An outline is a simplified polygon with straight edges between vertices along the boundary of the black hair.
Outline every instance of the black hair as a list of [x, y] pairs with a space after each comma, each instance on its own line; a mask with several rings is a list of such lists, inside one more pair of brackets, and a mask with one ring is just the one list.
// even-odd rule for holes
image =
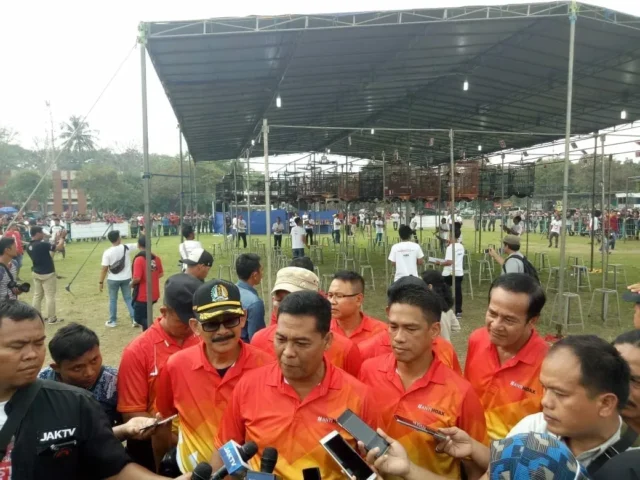
[[297, 267], [305, 269], [315, 273], [314, 269], [314, 265], [311, 259], [306, 256], [294, 258], [290, 262], [289, 266], [293, 267]]
[[353, 285], [357, 284], [361, 290], [361, 291], [357, 293], [364, 293], [365, 289], [365, 280], [361, 275], [354, 271], [342, 270], [334, 273], [333, 280], [338, 280], [349, 283]]
[[184, 225], [182, 229], [182, 236], [186, 238], [194, 234], [194, 230], [192, 226], [190, 225]]
[[328, 300], [318, 293], [313, 291], [306, 290], [290, 293], [283, 299], [278, 308], [278, 319], [282, 313], [293, 315], [306, 315], [313, 316], [316, 320], [316, 329], [323, 337], [330, 331], [331, 317], [331, 305]]
[[516, 215], [518, 216], [515, 216], [513, 220], [515, 222], [513, 223], [518, 223], [522, 220], [520, 215]]
[[107, 235], [108, 240], [112, 243], [116, 242], [120, 237], [120, 232], [117, 230], [111, 230]]
[[618, 409], [622, 410], [628, 401], [630, 390], [630, 382], [631, 378], [630, 367], [614, 346], [596, 335], [570, 335], [558, 341], [550, 348], [548, 356], [562, 348], [569, 349], [577, 358], [580, 364], [580, 383], [593, 396], [605, 393], [614, 393], [618, 399]]
[[30, 236], [33, 237], [43, 232], [43, 228], [40, 226], [31, 226], [30, 231]]
[[15, 239], [12, 237], [4, 237], [0, 238], [0, 255], [3, 255], [5, 251], [15, 244]]
[[8, 300], [0, 303], [0, 327], [2, 324], [2, 320], [6, 318], [10, 319], [16, 322], [27, 320], [39, 319], [40, 321], [44, 320], [38, 310], [26, 303], [18, 300]]
[[402, 240], [407, 240], [411, 238], [412, 232], [410, 226], [406, 225], [401, 225], [398, 230], [399, 235]]
[[294, 220], [294, 222], [296, 225], [300, 225], [302, 221], [300, 217], [296, 217]]
[[74, 322], [67, 325], [57, 330], [57, 331], [49, 343], [48, 348], [51, 356], [54, 362], [59, 365], [65, 361], [72, 361], [78, 358], [93, 348], [100, 345], [99, 339], [95, 332], [85, 326]]
[[442, 301], [442, 310], [445, 312], [453, 308], [454, 302], [450, 286], [445, 282], [441, 273], [436, 270], [430, 269], [422, 272], [422, 280], [428, 285], [432, 285], [432, 291], [440, 297]]
[[137, 243], [139, 247], [144, 248], [146, 248], [146, 237], [143, 235], [141, 235], [138, 239]]
[[527, 294], [529, 297], [529, 306], [527, 312], [527, 322], [535, 317], [539, 316], [546, 302], [546, 298], [545, 293], [541, 286], [532, 276], [522, 273], [510, 273], [501, 275], [494, 280], [489, 290], [489, 302], [491, 299], [492, 290], [500, 288], [511, 293], [522, 294]]
[[236, 263], [236, 272], [239, 279], [244, 281], [248, 280], [253, 273], [260, 270], [260, 256], [256, 254], [250, 253], [242, 254], [237, 258]]
[[613, 341], [613, 345], [629, 344], [636, 347], [640, 347], [640, 329], [635, 329], [624, 333], [620, 335]]
[[425, 319], [429, 325], [435, 322], [440, 322], [442, 311], [442, 302], [441, 298], [430, 290], [429, 290], [425, 282], [424, 287], [416, 284], [410, 284], [404, 285], [400, 288], [388, 289], [388, 306], [390, 307], [394, 304], [404, 304], [418, 307], [422, 312]]
[[520, 245], [512, 244], [509, 243], [505, 241], [503, 241], [503, 244], [508, 247], [512, 250], [515, 251], [519, 251], [520, 249]]

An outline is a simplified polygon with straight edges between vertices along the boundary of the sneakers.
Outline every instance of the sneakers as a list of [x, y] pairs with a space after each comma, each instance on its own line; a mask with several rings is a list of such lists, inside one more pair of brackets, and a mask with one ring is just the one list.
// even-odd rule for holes
[[107, 321], [106, 323], [105, 321], [105, 326], [109, 328], [113, 328], [117, 327], [117, 323], [115, 322]]
[[131, 327], [134, 328], [140, 328], [141, 326], [141, 325], [134, 321], [132, 321]]

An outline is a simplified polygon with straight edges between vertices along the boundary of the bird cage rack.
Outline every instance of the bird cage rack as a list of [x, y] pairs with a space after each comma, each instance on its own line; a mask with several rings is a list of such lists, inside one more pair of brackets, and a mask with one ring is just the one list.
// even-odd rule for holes
[[340, 175], [340, 179], [338, 193], [338, 199], [345, 201], [352, 201], [360, 199], [360, 188], [359, 173], [346, 173]]
[[367, 165], [360, 170], [359, 182], [360, 200], [367, 201], [381, 200], [383, 197], [383, 171], [382, 166], [372, 165]]
[[533, 195], [535, 183], [535, 164], [522, 164], [518, 165], [508, 165], [508, 178], [507, 183], [508, 187], [507, 191], [509, 196], [515, 196], [519, 198], [529, 197]]

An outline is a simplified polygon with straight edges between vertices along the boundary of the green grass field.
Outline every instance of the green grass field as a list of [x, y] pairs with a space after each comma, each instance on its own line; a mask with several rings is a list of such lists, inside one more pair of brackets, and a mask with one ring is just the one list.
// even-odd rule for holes
[[[120, 298], [118, 308], [118, 327], [110, 329], [103, 325], [108, 318], [108, 295], [106, 291], [99, 293], [98, 284], [102, 251], [110, 245], [104, 240], [90, 258], [71, 288], [72, 295], [64, 289], [96, 243], [89, 242], [73, 242], [67, 246], [67, 256], [65, 260], [57, 253], [56, 258], [57, 273], [64, 278], [58, 280], [57, 307], [58, 317], [65, 320], [62, 325], [75, 321], [86, 325], [95, 330], [101, 339], [103, 356], [106, 364], [117, 366], [124, 346], [141, 330], [132, 328], [126, 314], [124, 303]], [[463, 362], [466, 352], [466, 340], [470, 332], [483, 324], [487, 302], [488, 280], [478, 285], [478, 261], [483, 254], [473, 254], [471, 258], [474, 299], [470, 299], [468, 279], [465, 279], [462, 331], [451, 338]], [[605, 326], [600, 318], [600, 308], [595, 309], [591, 318], [586, 317], [592, 294], [585, 289], [581, 294], [586, 327], [584, 332], [597, 334], [610, 341], [618, 334], [632, 328], [633, 305], [620, 301], [622, 326], [611, 321]], [[375, 253], [369, 251], [371, 264], [375, 273], [376, 291], [367, 287], [365, 298], [365, 309], [368, 314], [381, 319], [385, 318], [384, 310], [386, 298], [385, 266], [382, 251]], [[640, 270], [640, 242], [632, 240], [626, 242], [618, 241], [616, 249], [609, 258], [609, 263], [624, 264], [629, 283], [638, 281]], [[179, 237], [161, 237], [154, 252], [162, 258], [165, 270], [165, 278], [179, 271], [177, 264]], [[535, 252], [548, 252], [552, 265], [558, 266], [559, 257], [557, 248], [547, 249], [548, 242], [538, 233], [529, 235], [528, 257], [533, 263]], [[590, 255], [589, 239], [584, 237], [568, 237], [567, 255], [579, 255], [589, 267]], [[332, 247], [324, 247], [324, 263], [318, 265], [321, 275], [335, 272], [335, 253]], [[555, 327], [548, 324], [554, 292], [550, 294], [539, 327], [541, 333], [555, 333]], [[219, 247], [209, 278], [215, 278], [218, 274], [218, 266], [231, 264], [233, 253], [225, 251], [221, 256]], [[600, 287], [602, 282], [600, 253], [596, 249], [594, 267], [597, 271], [589, 275], [593, 289]], [[200, 235], [199, 239], [205, 247], [213, 252], [212, 244], [223, 244], [222, 236]], [[463, 230], [464, 244], [467, 250], [474, 250], [474, 230], [466, 226]], [[500, 234], [496, 232], [482, 234], [482, 249], [486, 248], [488, 244], [499, 244]], [[30, 260], [26, 254], [21, 276], [23, 280], [30, 281]], [[355, 245], [368, 248], [368, 240], [358, 233]], [[59, 325], [47, 325], [47, 335], [52, 336]], [[568, 287], [575, 292], [575, 277], [568, 277]], [[398, 236], [389, 228], [388, 239], [393, 244]], [[540, 272], [541, 280], [546, 288], [548, 272]], [[432, 236], [431, 232], [422, 231], [422, 243]], [[620, 277], [618, 289], [621, 294], [624, 289], [624, 279]], [[24, 301], [31, 302], [31, 293], [21, 296]], [[266, 241], [265, 236], [253, 236], [254, 240]], [[573, 327], [570, 332], [577, 333], [581, 331], [579, 327]], [[523, 245], [521, 251], [525, 251], [526, 236], [523, 236]], [[264, 292], [269, 300], [265, 278]], [[274, 263], [273, 270], [274, 280], [277, 268]], [[289, 257], [291, 249], [284, 249]], [[266, 258], [263, 262], [266, 276]], [[156, 304], [154, 312], [160, 311]]]

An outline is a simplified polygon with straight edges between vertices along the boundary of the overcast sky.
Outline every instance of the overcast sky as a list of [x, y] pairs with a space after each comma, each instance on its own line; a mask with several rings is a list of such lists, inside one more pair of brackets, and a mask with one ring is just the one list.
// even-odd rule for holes
[[[2, 48], [2, 73], [0, 77], [0, 126], [9, 126], [19, 133], [18, 140], [24, 147], [33, 147], [33, 137], [44, 137], [50, 125], [49, 114], [45, 101], [50, 101], [55, 128], [71, 114], [84, 116], [135, 43], [138, 23], [142, 21], [180, 20], [232, 16], [343, 12], [473, 5], [500, 4], [505, 2], [458, 0], [330, 0], [306, 5], [301, 1], [279, 0], [259, 2], [242, 0], [233, 2], [186, 0], [175, 2], [151, 0], [112, 0], [106, 3], [83, 0], [34, 0], [7, 1], [3, 2], [0, 20], [0, 44]], [[134, 50], [87, 120], [98, 133], [100, 146], [122, 149], [130, 145], [141, 146], [141, 126], [139, 54]], [[178, 150], [176, 119], [154, 71], [150, 65], [148, 84], [150, 151], [174, 155]], [[597, 0], [592, 2], [616, 10], [640, 16], [640, 2], [636, 0]], [[510, 3], [531, 3], [515, 0]]]

